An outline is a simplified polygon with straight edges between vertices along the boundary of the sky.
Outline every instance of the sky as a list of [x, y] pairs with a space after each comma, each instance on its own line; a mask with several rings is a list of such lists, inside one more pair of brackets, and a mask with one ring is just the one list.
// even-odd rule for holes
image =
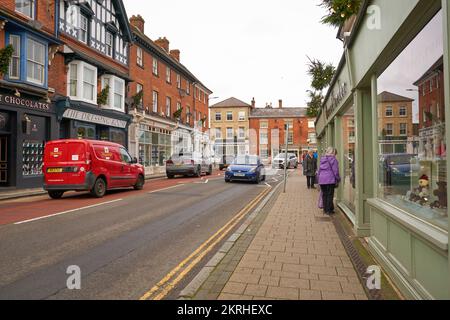
[[282, 98], [284, 107], [306, 107], [307, 97], [306, 91], [310, 88], [310, 79], [306, 72], [307, 56], [329, 62], [337, 66], [342, 55], [343, 49], [342, 42], [336, 39], [337, 29], [321, 24], [320, 20], [326, 13], [325, 9], [318, 6], [321, 0], [230, 0], [226, 1], [212, 0], [170, 0], [158, 1], [124, 0], [128, 16], [140, 14], [145, 20], [145, 33], [153, 40], [165, 36], [170, 42], [170, 49], [180, 49], [181, 62], [206, 86], [213, 91], [211, 105], [231, 97], [235, 97], [249, 104], [254, 96], [257, 107], [264, 107], [268, 102], [278, 107], [278, 100]]

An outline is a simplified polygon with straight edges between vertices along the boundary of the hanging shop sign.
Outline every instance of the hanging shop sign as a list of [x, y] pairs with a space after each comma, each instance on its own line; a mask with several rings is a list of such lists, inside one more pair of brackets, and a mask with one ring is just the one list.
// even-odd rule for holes
[[8, 95], [1, 95], [0, 93], [0, 103], [29, 109], [33, 109], [41, 111], [50, 111], [51, 107], [49, 103], [41, 102], [34, 100]]
[[120, 120], [98, 115], [88, 113], [71, 109], [66, 109], [62, 117], [66, 118], [81, 121], [93, 123], [108, 126], [120, 128], [125, 129], [127, 126], [127, 121]]

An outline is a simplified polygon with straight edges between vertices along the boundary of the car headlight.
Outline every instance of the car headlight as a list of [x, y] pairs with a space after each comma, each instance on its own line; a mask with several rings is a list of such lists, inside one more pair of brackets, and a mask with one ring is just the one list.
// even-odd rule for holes
[[231, 172], [232, 171], [231, 167], [228, 167], [227, 170], [227, 172]]
[[248, 172], [251, 173], [255, 173], [257, 168], [255, 167], [253, 168]]

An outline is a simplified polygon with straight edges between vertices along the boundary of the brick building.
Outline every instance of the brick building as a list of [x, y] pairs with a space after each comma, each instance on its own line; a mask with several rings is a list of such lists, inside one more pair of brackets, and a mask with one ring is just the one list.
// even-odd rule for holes
[[209, 138], [206, 132], [208, 130], [209, 122], [208, 110], [210, 90], [180, 62], [180, 50], [170, 50], [170, 41], [164, 37], [154, 41], [145, 35], [145, 20], [139, 15], [131, 17], [130, 21], [134, 42], [130, 52], [130, 68], [131, 76], [134, 80], [129, 89], [130, 103], [130, 112], [133, 116], [133, 122], [130, 132], [130, 152], [136, 155], [145, 167], [147, 174], [165, 170], [165, 161], [174, 152], [183, 150], [195, 151], [201, 153], [209, 149]]
[[0, 75], [0, 187], [28, 188], [42, 186], [42, 167], [43, 149], [45, 142], [58, 137], [58, 127], [55, 107], [50, 100], [56, 80], [49, 70], [55, 67], [55, 60], [53, 55], [62, 42], [58, 38], [55, 19], [57, 12], [51, 0], [36, 6], [36, 1], [27, 1], [1, 0], [0, 5], [0, 49], [5, 53], [10, 44], [13, 51], [8, 65], [2, 65], [7, 71]]
[[[210, 107], [211, 125], [211, 138], [214, 142], [214, 150], [216, 155], [222, 158], [224, 156], [228, 156], [230, 159], [237, 155], [242, 155], [249, 154], [250, 149], [249, 140], [249, 118], [251, 107], [251, 105], [232, 97], [216, 104]], [[225, 159], [225, 163], [230, 161]]]
[[256, 108], [253, 101], [249, 119], [250, 135], [250, 153], [259, 155], [263, 161], [268, 161], [285, 150], [285, 141], [286, 133], [285, 126], [288, 126], [288, 151], [300, 156], [303, 151], [316, 148], [316, 137], [315, 132], [314, 119], [306, 117], [306, 108], [285, 108], [280, 99], [278, 108], [273, 108], [271, 105], [264, 108]]
[[412, 105], [414, 100], [391, 92], [385, 91], [378, 95], [378, 128], [380, 128], [380, 154], [403, 153], [413, 153], [414, 148], [413, 133], [413, 109]]

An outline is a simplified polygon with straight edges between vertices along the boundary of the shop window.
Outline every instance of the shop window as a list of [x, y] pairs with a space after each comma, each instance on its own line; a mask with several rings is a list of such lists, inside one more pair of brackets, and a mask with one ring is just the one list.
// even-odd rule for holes
[[68, 76], [69, 78], [67, 82], [68, 87], [67, 90], [69, 94], [70, 98], [87, 102], [95, 104], [97, 103], [97, 68], [82, 61], [75, 61], [69, 64], [69, 71]]
[[35, 0], [15, 0], [15, 10], [32, 19], [34, 19], [35, 7]]
[[355, 118], [354, 108], [353, 106], [342, 116], [343, 144], [343, 155], [344, 159], [343, 163], [344, 171], [344, 177], [342, 181], [342, 185], [343, 195], [342, 199], [344, 204], [355, 214], [356, 200], [356, 185], [355, 150], [356, 145], [355, 142], [354, 120]]
[[[379, 92], [391, 92], [407, 101], [412, 101], [408, 105], [404, 106], [406, 110], [412, 110], [413, 116], [409, 122], [404, 121], [400, 126], [400, 137], [389, 137], [390, 127], [383, 118], [379, 118], [379, 142], [380, 146], [379, 169], [379, 197], [394, 206], [415, 216], [419, 219], [426, 221], [444, 229], [448, 229], [447, 200], [447, 164], [444, 86], [448, 80], [445, 76], [443, 65], [443, 19], [441, 10], [400, 54], [378, 79], [378, 86]], [[440, 85], [431, 90], [429, 82], [430, 77], [438, 75]], [[414, 139], [406, 139], [408, 128], [417, 125], [420, 129], [410, 137]], [[413, 140], [419, 141], [418, 151]], [[383, 104], [380, 100], [378, 108], [382, 108]], [[438, 115], [437, 108], [442, 109]]]

